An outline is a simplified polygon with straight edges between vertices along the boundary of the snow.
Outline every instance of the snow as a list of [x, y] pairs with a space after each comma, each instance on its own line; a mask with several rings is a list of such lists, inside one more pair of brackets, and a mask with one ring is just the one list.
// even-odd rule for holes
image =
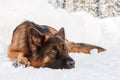
[[[6, 0], [0, 0], [0, 80], [52, 80], [119, 80], [120, 78], [120, 55], [119, 51], [120, 45], [120, 17], [111, 18], [103, 19], [94, 18], [91, 14], [83, 12], [72, 13], [68, 13], [68, 12], [60, 8], [56, 9], [51, 5], [50, 4], [49, 5], [47, 0], [14, 0], [10, 1]], [[104, 47], [106, 51], [100, 54], [97, 54], [96, 50], [91, 50], [92, 54], [82, 54], [84, 53], [78, 54], [70, 54], [70, 55], [75, 61], [75, 68], [71, 69], [56, 69], [44, 68], [36, 69], [32, 67], [24, 68], [22, 67], [16, 68], [12, 66], [12, 62], [8, 59], [7, 54], [7, 48], [10, 43], [11, 39], [12, 33], [16, 26], [25, 20], [30, 20], [35, 22], [39, 24], [44, 24], [52, 26], [57, 29], [59, 29], [64, 26], [65, 30], [67, 39], [76, 42], [83, 42], [87, 43], [94, 44]]]

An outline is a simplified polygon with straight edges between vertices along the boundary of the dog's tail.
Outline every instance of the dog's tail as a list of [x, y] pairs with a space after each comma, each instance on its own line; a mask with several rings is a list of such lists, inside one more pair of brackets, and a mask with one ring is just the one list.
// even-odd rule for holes
[[82, 52], [83, 53], [90, 54], [90, 51], [93, 49], [97, 49], [98, 51], [98, 53], [105, 51], [105, 49], [101, 47], [94, 45], [83, 43], [78, 43], [70, 42], [66, 42], [68, 50], [68, 52], [78, 53]]

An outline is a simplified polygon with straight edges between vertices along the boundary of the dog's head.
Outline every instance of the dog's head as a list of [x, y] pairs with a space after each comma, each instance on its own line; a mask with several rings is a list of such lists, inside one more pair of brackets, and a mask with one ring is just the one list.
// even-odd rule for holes
[[59, 69], [59, 68], [63, 69], [64, 68], [69, 69], [74, 67], [75, 63], [73, 59], [69, 56], [67, 48], [65, 41], [65, 35], [64, 28], [61, 28], [57, 33], [53, 35], [49, 35], [43, 34], [39, 31], [36, 29], [33, 28], [29, 29], [29, 35], [31, 35], [30, 40], [31, 40], [30, 43], [32, 52], [33, 50], [33, 55], [36, 55], [32, 57], [34, 58], [35, 57], [36, 57], [34, 61], [34, 63], [32, 63], [32, 66], [37, 67], [47, 67], [55, 69]]

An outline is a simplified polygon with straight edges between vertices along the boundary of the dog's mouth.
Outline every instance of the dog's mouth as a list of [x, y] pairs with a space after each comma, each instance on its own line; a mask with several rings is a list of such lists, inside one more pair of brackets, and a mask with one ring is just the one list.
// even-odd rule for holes
[[53, 66], [47, 65], [44, 67], [55, 69], [71, 69], [75, 67], [74, 65], [72, 66]]
[[47, 63], [45, 67], [51, 68], [54, 69], [71, 69], [75, 67], [75, 61], [69, 58], [70, 59], [68, 59], [64, 61], [63, 60], [61, 64], [57, 63]]

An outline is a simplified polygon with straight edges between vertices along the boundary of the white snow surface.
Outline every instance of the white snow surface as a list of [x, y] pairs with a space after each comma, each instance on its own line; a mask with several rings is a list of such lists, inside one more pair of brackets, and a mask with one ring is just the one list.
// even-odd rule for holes
[[[120, 80], [120, 28], [120, 17], [111, 18], [103, 19], [94, 18], [91, 14], [83, 12], [73, 13], [69, 13], [66, 11], [60, 8], [56, 9], [51, 5], [50, 4], [49, 5], [47, 0], [0, 0], [0, 80]], [[96, 50], [91, 50], [92, 54], [86, 54], [82, 53], [78, 54], [70, 54], [70, 55], [75, 61], [75, 68], [71, 69], [59, 69], [41, 68], [37, 69], [32, 67], [22, 68], [24, 67], [15, 68], [12, 64], [12, 63], [7, 56], [7, 50], [8, 46], [10, 43], [12, 35], [12, 33], [16, 26], [18, 25], [25, 20], [28, 20], [33, 21], [41, 25], [43, 24], [52, 26], [58, 30], [62, 27], [66, 28], [65, 29], [66, 34], [66, 38], [71, 41], [78, 42], [82, 43], [81, 42], [98, 45], [105, 48], [106, 50], [107, 51], [100, 53], [102, 54], [97, 54]]]

